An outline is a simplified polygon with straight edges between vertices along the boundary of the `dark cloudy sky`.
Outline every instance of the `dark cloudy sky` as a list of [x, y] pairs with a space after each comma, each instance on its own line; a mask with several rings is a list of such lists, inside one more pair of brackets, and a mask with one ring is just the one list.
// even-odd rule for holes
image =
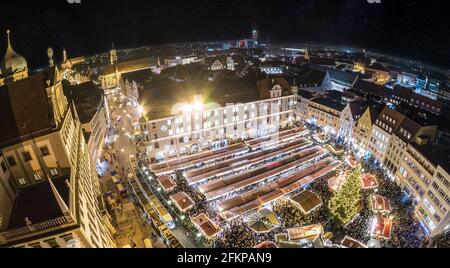
[[[108, 50], [113, 42], [120, 48], [125, 48], [170, 42], [233, 39], [247, 37], [253, 24], [257, 24], [265, 40], [278, 41], [308, 42], [355, 46], [375, 49], [396, 55], [413, 58], [450, 67], [450, 24], [448, 18], [449, 10], [447, 0], [381, 0], [382, 4], [368, 4], [366, 0], [279, 0], [275, 1], [237, 0], [81, 0], [81, 4], [68, 4], [66, 0], [17, 0], [2, 2], [2, 13], [0, 19], [0, 31], [4, 33], [8, 27], [13, 31], [13, 40], [16, 50], [28, 58], [33, 68], [46, 63], [46, 48], [50, 46], [59, 51], [63, 46], [74, 56]], [[0, 36], [0, 54], [4, 54], [5, 34]]]

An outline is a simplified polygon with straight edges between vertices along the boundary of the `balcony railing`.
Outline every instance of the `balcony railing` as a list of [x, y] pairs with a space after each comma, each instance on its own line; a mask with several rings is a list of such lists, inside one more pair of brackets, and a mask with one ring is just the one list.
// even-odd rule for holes
[[0, 243], [1, 245], [3, 239], [7, 241], [22, 237], [33, 233], [50, 229], [62, 226], [73, 222], [71, 218], [66, 216], [65, 216], [58, 218], [40, 223], [34, 224], [28, 226], [7, 231], [6, 232], [0, 233]]

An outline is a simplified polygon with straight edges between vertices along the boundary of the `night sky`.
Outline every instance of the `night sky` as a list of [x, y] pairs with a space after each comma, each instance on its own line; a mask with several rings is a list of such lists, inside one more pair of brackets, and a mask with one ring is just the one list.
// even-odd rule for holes
[[17, 52], [26, 57], [31, 68], [42, 66], [47, 62], [46, 51], [48, 46], [53, 46], [57, 59], [63, 46], [67, 48], [70, 57], [110, 50], [111, 43], [115, 43], [117, 48], [127, 48], [171, 42], [218, 40], [235, 39], [249, 37], [252, 26], [256, 24], [262, 35], [262, 41], [279, 42], [305, 42], [362, 47], [404, 57], [413, 58], [429, 63], [450, 67], [450, 24], [448, 19], [449, 9], [445, 0], [382, 0], [382, 4], [368, 4], [366, 0], [280, 0], [274, 1], [230, 0], [82, 0], [82, 4], [68, 4], [66, 0], [17, 0], [1, 2], [0, 29], [0, 54], [4, 53], [6, 44], [4, 31], [8, 28], [12, 29], [13, 44]]

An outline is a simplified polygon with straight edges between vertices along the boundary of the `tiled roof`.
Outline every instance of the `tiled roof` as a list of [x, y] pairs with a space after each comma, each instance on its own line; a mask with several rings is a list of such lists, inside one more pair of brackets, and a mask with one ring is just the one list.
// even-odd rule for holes
[[119, 62], [113, 65], [109, 65], [104, 68], [102, 72], [102, 75], [109, 75], [115, 73], [115, 69], [117, 66], [118, 71], [121, 73], [125, 73], [143, 69], [148, 69], [152, 66], [156, 66], [156, 62], [154, 58], [142, 58], [144, 59], [128, 60], [130, 61]]
[[19, 141], [21, 137], [34, 133], [46, 133], [56, 126], [53, 116], [53, 109], [47, 95], [47, 80], [52, 80], [54, 68], [46, 72], [41, 72], [24, 79], [8, 84], [0, 88], [0, 143], [8, 142]]
[[392, 95], [392, 90], [381, 85], [378, 85], [374, 83], [362, 80], [357, 80], [353, 88], [357, 90], [365, 93], [371, 95], [373, 95], [381, 97], [385, 97], [390, 98]]
[[301, 87], [320, 87], [325, 77], [326, 73], [317, 70], [313, 70], [311, 69], [306, 72], [299, 74], [295, 77], [295, 85], [297, 85]]
[[441, 166], [449, 175], [450, 173], [450, 153], [448, 149], [449, 148], [442, 148], [442, 146], [430, 144], [426, 145], [422, 145], [412, 144], [419, 152], [433, 164], [437, 166]]
[[82, 84], [76, 85], [71, 85], [67, 83], [63, 83], [64, 93], [70, 102], [74, 102], [81, 123], [84, 124], [91, 122], [91, 121], [97, 112], [99, 107], [102, 105], [103, 97], [103, 91], [92, 82], [87, 82]]
[[340, 102], [340, 98], [339, 100], [333, 99], [331, 99], [327, 97], [319, 97], [317, 98], [311, 99], [312, 102], [325, 106], [337, 111], [341, 112], [345, 109], [346, 105], [345, 105]]
[[354, 83], [358, 76], [356, 73], [350, 72], [339, 71], [332, 69], [330, 69], [328, 70], [331, 80], [335, 81], [339, 81], [339, 82], [351, 85]]
[[[405, 117], [406, 116], [396, 111], [391, 109], [387, 106], [386, 105], [378, 117], [378, 123], [375, 124], [386, 131], [386, 132], [391, 133], [395, 131], [401, 124]], [[386, 128], [390, 127], [392, 131], [390, 131]], [[383, 127], [383, 123], [384, 123], [386, 127], [384, 129]]]

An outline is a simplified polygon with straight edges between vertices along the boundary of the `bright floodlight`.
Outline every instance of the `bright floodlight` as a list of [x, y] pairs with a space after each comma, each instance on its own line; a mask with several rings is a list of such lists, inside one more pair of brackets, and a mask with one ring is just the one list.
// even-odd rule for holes
[[203, 110], [203, 103], [199, 102], [195, 102], [197, 103], [194, 103], [194, 109], [198, 111], [201, 110]]
[[144, 108], [143, 107], [139, 105], [137, 109], [138, 109], [138, 111], [140, 114], [144, 113]]
[[203, 110], [204, 106], [203, 104], [202, 97], [199, 95], [195, 95], [194, 97], [194, 101], [193, 108], [198, 111], [201, 110]]
[[183, 105], [182, 111], [187, 114], [192, 112], [193, 108], [193, 106], [191, 105], [185, 105], [184, 107]]

